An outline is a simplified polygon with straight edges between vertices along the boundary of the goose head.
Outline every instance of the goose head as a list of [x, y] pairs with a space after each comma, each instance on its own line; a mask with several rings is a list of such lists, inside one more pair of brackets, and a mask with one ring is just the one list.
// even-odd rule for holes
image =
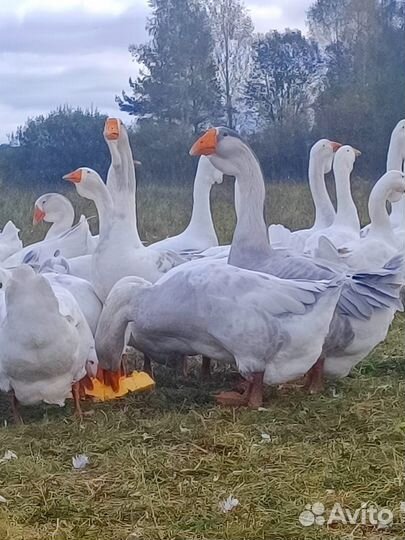
[[75, 186], [78, 193], [81, 197], [87, 198], [92, 200], [94, 197], [94, 193], [99, 186], [103, 182], [99, 174], [94, 170], [90, 168], [86, 167], [81, 167], [63, 176], [63, 179], [72, 182]]
[[[106, 120], [103, 133], [105, 140], [108, 145], [115, 141], [119, 144], [123, 144], [125, 145], [129, 144], [129, 138], [127, 130], [124, 124], [121, 119], [111, 117]], [[141, 162], [134, 162], [136, 166], [136, 164]]]
[[379, 182], [384, 183], [387, 187], [388, 191], [387, 196], [387, 200], [391, 203], [395, 203], [400, 201], [404, 197], [405, 191], [405, 174], [400, 171], [389, 171], [383, 175]]
[[334, 172], [338, 171], [345, 174], [350, 175], [353, 169], [356, 158], [361, 155], [360, 151], [348, 145], [344, 145], [339, 148], [336, 153], [333, 164], [333, 168]]
[[318, 162], [322, 164], [324, 174], [329, 173], [332, 169], [333, 160], [335, 154], [342, 145], [340, 143], [326, 139], [320, 139], [313, 145], [310, 151], [310, 159]]
[[46, 193], [37, 199], [34, 206], [33, 219], [33, 226], [43, 221], [50, 223], [55, 223], [68, 213], [73, 214], [72, 219], [74, 216], [74, 210], [69, 200], [61, 194], [55, 193]]
[[107, 118], [104, 126], [104, 130], [103, 134], [105, 139], [108, 141], [115, 141], [119, 139], [123, 125], [120, 119], [116, 118]]
[[246, 159], [247, 154], [254, 155], [250, 147], [239, 135], [236, 131], [226, 127], [216, 127], [208, 130], [194, 143], [190, 151], [190, 155], [195, 156], [207, 156], [213, 166], [225, 174], [231, 176], [237, 176]]

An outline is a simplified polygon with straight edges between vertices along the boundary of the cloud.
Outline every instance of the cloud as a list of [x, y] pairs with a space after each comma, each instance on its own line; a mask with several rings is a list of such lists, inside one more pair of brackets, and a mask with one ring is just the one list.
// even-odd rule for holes
[[[128, 50], [128, 44], [144, 42], [147, 38], [145, 23], [150, 10], [147, 0], [12, 0], [0, 3], [0, 78], [1, 83], [0, 104], [0, 142], [7, 141], [6, 135], [25, 122], [26, 118], [46, 113], [62, 104], [85, 107], [97, 107], [100, 111], [120, 116], [128, 120], [128, 115], [120, 112], [113, 98], [124, 89], [128, 89], [128, 77], [137, 75], [138, 67], [132, 60]], [[313, 0], [245, 0], [257, 30], [263, 32], [273, 28], [281, 30], [288, 27], [305, 29], [305, 12]]]
[[103, 14], [96, 15], [80, 11], [71, 10], [66, 12], [33, 12], [21, 19], [14, 14], [3, 15], [0, 20], [0, 50], [4, 53], [32, 52], [44, 56], [58, 54], [62, 56], [74, 53], [83, 54], [90, 52], [97, 52], [101, 54], [106, 50], [119, 49], [124, 55], [130, 42], [140, 42], [146, 38], [145, 23], [147, 12], [144, 8], [131, 7], [119, 15], [114, 17]]
[[[128, 78], [137, 74], [138, 66], [133, 61], [128, 51], [128, 44], [142, 42], [147, 38], [145, 23], [148, 12], [145, 2], [137, 2], [128, 7], [124, 5], [126, 0], [117, 0], [122, 9], [117, 15], [106, 11], [110, 4], [115, 4], [116, 0], [103, 0], [105, 12], [70, 8], [76, 0], [64, 0], [60, 3], [49, 0], [31, 0], [24, 2], [17, 2], [14, 11], [4, 12], [4, 4], [0, 8], [0, 77], [1, 83], [0, 106], [1, 119], [0, 128], [0, 142], [5, 142], [8, 134], [29, 117], [48, 112], [61, 104], [86, 107], [97, 107], [100, 111], [120, 116], [114, 97], [128, 87]], [[46, 11], [35, 11], [34, 7], [44, 8], [48, 2], [66, 9]], [[92, 7], [87, 0], [83, 0], [87, 7]]]
[[305, 31], [306, 12], [314, 0], [249, 0], [246, 3], [252, 17], [257, 32], [265, 32], [271, 29], [283, 30], [286, 28], [297, 28]]

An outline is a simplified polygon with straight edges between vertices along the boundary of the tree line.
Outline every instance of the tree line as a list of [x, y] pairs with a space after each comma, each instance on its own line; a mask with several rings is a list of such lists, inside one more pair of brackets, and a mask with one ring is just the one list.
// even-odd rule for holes
[[[151, 14], [147, 22], [148, 39], [146, 43], [130, 45], [129, 52], [141, 67], [137, 76], [129, 78], [129, 87], [116, 97], [117, 105], [134, 119], [131, 128], [135, 157], [143, 162], [142, 175], [148, 180], [162, 183], [189, 181], [195, 165], [186, 153], [197, 134], [210, 125], [226, 125], [239, 131], [249, 140], [259, 158], [267, 180], [305, 179], [309, 147], [319, 137], [332, 138], [358, 147], [365, 154], [356, 167], [360, 175], [375, 180], [383, 170], [390, 132], [398, 120], [405, 116], [405, 0], [315, 0], [307, 12], [308, 35], [287, 28], [284, 32], [270, 30], [264, 34], [256, 33], [248, 10], [242, 0], [150, 0]], [[23, 182], [30, 177], [48, 183], [59, 173], [79, 164], [93, 166], [105, 174], [107, 154], [101, 135], [102, 114], [65, 108], [32, 120], [14, 134], [14, 146], [0, 148], [0, 169], [12, 173]]]

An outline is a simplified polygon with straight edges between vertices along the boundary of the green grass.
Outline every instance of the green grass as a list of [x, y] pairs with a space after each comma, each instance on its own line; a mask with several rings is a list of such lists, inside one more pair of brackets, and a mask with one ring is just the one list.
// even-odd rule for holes
[[[224, 410], [214, 406], [213, 392], [228, 386], [235, 374], [218, 365], [211, 385], [200, 385], [196, 366], [187, 379], [176, 379], [169, 368], [160, 368], [157, 375], [157, 390], [150, 394], [134, 395], [106, 404], [85, 404], [83, 408], [95, 410], [81, 425], [73, 418], [71, 405], [65, 409], [43, 406], [22, 409], [26, 425], [17, 427], [11, 424], [7, 396], [0, 396], [0, 458], [7, 449], [15, 451], [19, 459], [0, 464], [0, 493], [8, 502], [0, 504], [0, 540], [192, 540], [377, 539], [403, 539], [403, 527], [399, 519], [399, 502], [405, 500], [403, 471], [405, 383], [404, 343], [405, 317], [399, 315], [388, 338], [353, 374], [318, 396], [310, 396], [298, 388], [268, 389], [264, 411]], [[175, 192], [162, 188], [141, 189], [139, 197], [142, 236], [151, 240], [179, 231], [187, 220], [184, 206], [190, 204], [190, 188]], [[323, 502], [329, 511], [336, 501], [354, 512], [364, 501], [391, 508], [395, 513], [396, 524], [386, 531], [367, 526], [341, 525], [303, 528], [297, 520], [306, 503]], [[304, 186], [275, 185], [269, 190], [270, 210], [274, 220], [297, 226], [311, 223], [310, 199]], [[222, 241], [229, 240], [233, 223], [232, 192], [220, 185], [215, 192], [214, 213]], [[24, 231], [25, 238], [34, 238], [43, 232], [30, 230], [29, 208], [34, 199], [24, 196], [14, 208], [9, 198], [7, 210]], [[90, 465], [82, 472], [72, 470], [71, 457], [83, 452], [90, 457]], [[240, 505], [230, 513], [222, 513], [218, 504], [231, 494], [239, 499]], [[81, 210], [91, 215], [95, 210], [82, 203]], [[261, 433], [270, 434], [271, 442], [263, 443]], [[5, 209], [3, 205], [0, 216], [3, 221]]]
[[[142, 239], [151, 242], [179, 233], [186, 227], [190, 218], [192, 203], [192, 181], [187, 186], [161, 186], [141, 184], [138, 190], [138, 225]], [[265, 207], [267, 223], [282, 223], [294, 229], [310, 226], [313, 221], [313, 204], [307, 185], [303, 183], [280, 183], [268, 184]], [[2, 195], [0, 202], [0, 229], [11, 218], [20, 229], [24, 243], [31, 243], [45, 236], [47, 225], [43, 224], [34, 228], [32, 224], [33, 205], [38, 196], [42, 195], [41, 190], [33, 188], [32, 192], [16, 192], [7, 182], [0, 185]], [[212, 204], [214, 220], [220, 242], [227, 243], [231, 241], [235, 220], [232, 182], [228, 181], [214, 187], [212, 191]], [[64, 193], [73, 203], [76, 210], [77, 217], [82, 214], [92, 218], [98, 214], [92, 202], [77, 196], [75, 189], [69, 185]], [[353, 183], [353, 191], [363, 222], [367, 222], [367, 214], [366, 203], [370, 189], [370, 184], [357, 178]], [[97, 219], [92, 219], [89, 224], [95, 233], [97, 230]], [[331, 191], [333, 196], [333, 185]]]

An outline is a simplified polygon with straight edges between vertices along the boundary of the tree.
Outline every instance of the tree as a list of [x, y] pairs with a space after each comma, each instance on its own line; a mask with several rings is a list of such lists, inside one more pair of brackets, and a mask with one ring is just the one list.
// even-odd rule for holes
[[209, 10], [211, 22], [211, 28], [214, 44], [214, 56], [216, 64], [221, 95], [225, 110], [228, 126], [233, 129], [236, 123], [235, 118], [243, 105], [243, 97], [251, 62], [251, 45], [253, 37], [253, 23], [246, 9], [241, 0], [211, 0], [209, 4]]
[[28, 119], [25, 125], [17, 129], [17, 133], [11, 136], [15, 145], [2, 148], [0, 163], [4, 176], [13, 178], [13, 182], [22, 185], [29, 185], [34, 183], [41, 186], [49, 186], [60, 181], [60, 188], [64, 185], [61, 179], [62, 175], [79, 166], [88, 166], [97, 170], [105, 176], [109, 161], [109, 154], [102, 134], [106, 116], [99, 113], [65, 107], [61, 107], [46, 116], [42, 115], [32, 119]]
[[325, 40], [325, 54], [326, 74], [323, 87], [315, 104], [315, 116], [316, 132], [320, 137], [332, 132], [335, 138], [359, 147], [367, 158], [360, 160], [357, 170], [361, 175], [372, 175], [374, 179], [384, 170], [387, 145], [392, 128], [404, 114], [405, 92], [405, 0], [344, 0], [344, 7], [339, 16], [339, 35], [330, 31], [330, 23], [336, 16], [336, 10], [340, 9], [335, 0], [317, 0], [309, 12], [309, 25], [314, 37], [324, 36]]
[[250, 107], [257, 113], [261, 121], [282, 124], [285, 119], [297, 117], [308, 109], [313, 100], [313, 90], [320, 63], [320, 54], [316, 43], [304, 37], [300, 31], [286, 30], [283, 34], [273, 30], [265, 35], [259, 35], [254, 45], [254, 52], [252, 73], [247, 88], [247, 100]]
[[213, 46], [207, 13], [199, 0], [149, 0], [154, 13], [147, 23], [147, 29], [151, 38], [147, 44], [130, 45], [130, 51], [134, 58], [142, 67], [140, 74], [135, 81], [131, 80], [132, 96], [123, 92], [122, 98], [117, 97], [117, 101], [121, 109], [141, 119], [149, 119], [171, 123], [180, 123], [186, 126], [191, 126], [195, 134], [219, 113], [219, 91], [216, 79], [216, 70], [212, 55]]

